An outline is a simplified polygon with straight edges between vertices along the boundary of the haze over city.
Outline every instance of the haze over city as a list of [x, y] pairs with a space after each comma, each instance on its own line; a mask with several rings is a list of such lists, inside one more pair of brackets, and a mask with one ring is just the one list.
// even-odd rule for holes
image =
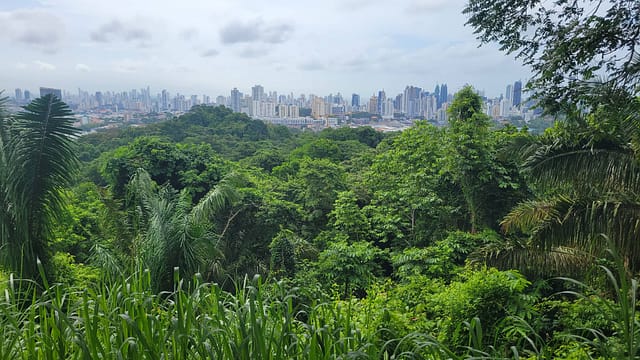
[[527, 80], [529, 73], [513, 57], [502, 53], [493, 45], [479, 47], [471, 29], [464, 26], [463, 0], [347, 1], [304, 2], [243, 0], [237, 1], [190, 1], [185, 3], [162, 1], [128, 1], [90, 2], [82, 0], [7, 0], [0, 2], [0, 45], [4, 49], [0, 64], [5, 70], [0, 75], [0, 88], [10, 92], [15, 88], [37, 89], [40, 85], [72, 90], [82, 88], [90, 91], [133, 88], [146, 84], [155, 89], [166, 88], [189, 94], [228, 94], [231, 88], [248, 89], [256, 83], [281, 92], [326, 94], [333, 93], [371, 95], [382, 89], [393, 94], [401, 92], [408, 83], [431, 90], [438, 83], [448, 83], [450, 91], [456, 91], [466, 84], [471, 84], [488, 96], [498, 96], [505, 92], [505, 85], [518, 79]]

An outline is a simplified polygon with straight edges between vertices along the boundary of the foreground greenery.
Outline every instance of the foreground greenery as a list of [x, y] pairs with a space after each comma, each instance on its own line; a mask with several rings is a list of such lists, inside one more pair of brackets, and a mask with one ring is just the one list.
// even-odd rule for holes
[[[638, 282], [617, 271], [625, 268], [619, 257], [610, 268], [602, 267], [614, 291], [614, 301], [603, 295], [591, 292], [586, 285], [568, 279], [578, 290], [565, 292], [541, 301], [523, 293], [529, 282], [516, 273], [487, 270], [465, 274], [462, 279], [448, 284], [418, 277], [394, 288], [383, 284], [364, 299], [343, 300], [321, 296], [307, 303], [304, 289], [288, 286], [286, 281], [264, 283], [260, 277], [236, 283], [233, 292], [224, 291], [218, 284], [201, 282], [200, 273], [189, 280], [180, 278], [178, 268], [174, 271], [173, 290], [158, 293], [153, 289], [151, 275], [148, 269], [111, 282], [101, 282], [80, 288], [46, 283], [44, 290], [31, 281], [9, 278], [0, 305], [0, 357], [8, 359], [174, 359], [197, 358], [220, 359], [275, 359], [294, 358], [317, 359], [353, 358], [425, 359], [504, 358], [560, 358], [573, 359], [596, 358], [636, 359], [640, 343], [635, 301], [638, 294]], [[573, 302], [561, 301], [566, 296], [573, 298]], [[553, 331], [558, 326], [565, 327], [562, 331]], [[435, 334], [427, 329], [439, 329]]]

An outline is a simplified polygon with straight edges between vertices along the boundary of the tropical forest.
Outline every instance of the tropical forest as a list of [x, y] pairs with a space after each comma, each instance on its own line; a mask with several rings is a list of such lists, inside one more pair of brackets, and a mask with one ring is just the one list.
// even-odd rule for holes
[[640, 2], [626, 0], [606, 1], [469, 0], [464, 11], [482, 46], [497, 45], [533, 70], [527, 92], [554, 122], [544, 131], [496, 123], [488, 116], [479, 92], [470, 85], [455, 93], [444, 128], [423, 120], [400, 132], [379, 132], [368, 126], [329, 128], [316, 132], [269, 124], [222, 106], [197, 105], [183, 115], [153, 124], [81, 134], [73, 125], [72, 110], [54, 94], [41, 97], [10, 114], [4, 99], [0, 106], [0, 359], [640, 359], [640, 314], [638, 308], [640, 256]]

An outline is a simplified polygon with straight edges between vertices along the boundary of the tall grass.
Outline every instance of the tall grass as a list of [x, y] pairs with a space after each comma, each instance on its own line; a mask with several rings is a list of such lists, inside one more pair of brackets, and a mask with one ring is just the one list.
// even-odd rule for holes
[[[21, 282], [11, 278], [0, 302], [0, 359], [285, 359], [388, 358], [451, 358], [452, 354], [425, 335], [415, 334], [380, 345], [374, 339], [364, 336], [353, 322], [349, 302], [329, 302], [296, 307], [295, 295], [279, 284], [263, 285], [260, 277], [237, 284], [235, 293], [224, 292], [217, 284], [202, 283], [197, 275], [188, 281], [179, 278], [176, 268], [173, 291], [156, 294], [152, 290], [151, 277], [149, 271], [142, 271], [113, 283], [103, 282], [89, 288], [64, 288], [60, 285], [47, 286], [46, 290], [25, 290]], [[25, 292], [29, 293], [28, 302], [24, 297]]]

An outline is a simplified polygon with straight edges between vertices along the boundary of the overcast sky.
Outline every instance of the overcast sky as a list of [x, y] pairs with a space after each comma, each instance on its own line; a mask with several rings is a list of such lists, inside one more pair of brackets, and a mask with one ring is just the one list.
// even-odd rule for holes
[[451, 93], [468, 83], [492, 96], [503, 94], [507, 83], [527, 79], [529, 72], [510, 56], [502, 53], [493, 44], [479, 47], [471, 28], [464, 26], [466, 18], [461, 13], [465, 0], [193, 0], [0, 0], [0, 88], [12, 96], [15, 87], [36, 91], [39, 86], [57, 87], [75, 92], [78, 87], [88, 91], [107, 90], [125, 90], [150, 86], [153, 94], [165, 89], [184, 94], [228, 95], [233, 86], [246, 93], [255, 84], [262, 84], [266, 91], [325, 94], [340, 92], [347, 96], [354, 92], [366, 98], [384, 87], [388, 96], [397, 94], [407, 85], [419, 86], [432, 91], [436, 84], [446, 82]]

